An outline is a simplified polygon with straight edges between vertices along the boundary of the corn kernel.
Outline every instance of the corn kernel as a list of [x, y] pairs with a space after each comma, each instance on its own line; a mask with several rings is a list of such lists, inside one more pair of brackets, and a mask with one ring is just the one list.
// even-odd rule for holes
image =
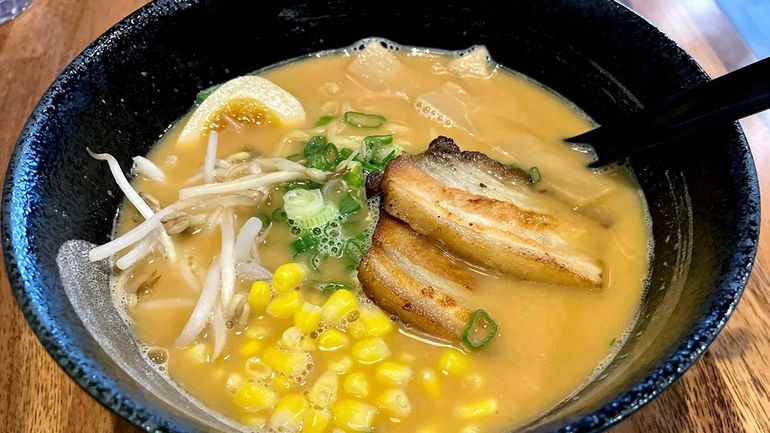
[[242, 355], [248, 357], [255, 355], [260, 350], [261, 346], [260, 342], [256, 340], [249, 340], [240, 347], [239, 352]]
[[184, 352], [192, 361], [200, 363], [207, 362], [208, 360], [208, 353], [205, 343], [197, 343], [192, 346], [184, 350]]
[[353, 366], [353, 362], [350, 357], [345, 355], [338, 359], [337, 360], [328, 362], [327, 366], [329, 370], [334, 372], [339, 375], [343, 375], [349, 373]]
[[498, 412], [498, 403], [496, 399], [487, 399], [480, 401], [464, 405], [457, 408], [456, 411], [457, 416], [464, 418], [476, 418], [489, 416]]
[[352, 346], [352, 355], [359, 363], [367, 365], [378, 362], [388, 357], [391, 353], [386, 343], [380, 337], [375, 337], [359, 341]]
[[227, 391], [233, 394], [237, 392], [246, 382], [244, 378], [240, 374], [233, 372], [228, 374], [226, 382], [225, 387]]
[[272, 408], [278, 399], [276, 393], [267, 387], [262, 385], [251, 383], [247, 383], [237, 390], [234, 396], [234, 404], [241, 409], [252, 412]]
[[425, 390], [428, 395], [434, 398], [439, 398], [441, 395], [440, 383], [436, 374], [433, 370], [425, 369], [420, 372], [420, 379], [423, 386]]
[[261, 340], [270, 335], [270, 331], [267, 327], [263, 326], [252, 326], [250, 325], [248, 329], [244, 332], [247, 338], [257, 340]]
[[272, 369], [259, 358], [257, 357], [251, 357], [246, 360], [244, 369], [250, 376], [261, 379], [267, 378], [272, 375]]
[[275, 288], [278, 293], [286, 293], [299, 287], [300, 284], [305, 277], [308, 271], [307, 267], [305, 265], [298, 263], [287, 263], [278, 267], [275, 272], [272, 280], [274, 289]]
[[413, 374], [412, 369], [405, 365], [390, 361], [386, 361], [379, 365], [376, 370], [375, 377], [379, 383], [387, 386], [398, 387], [405, 387], [411, 379]]
[[359, 432], [364, 432], [371, 429], [377, 410], [375, 407], [364, 403], [352, 400], [341, 400], [333, 407], [334, 425], [343, 429], [347, 429]]
[[304, 333], [309, 333], [319, 327], [321, 320], [321, 314], [322, 308], [313, 304], [305, 301], [294, 316], [294, 325]]
[[468, 363], [466, 356], [458, 351], [450, 349], [445, 349], [442, 353], [439, 360], [439, 365], [443, 374], [447, 375], [452, 374], [458, 374], [463, 372], [467, 369]]
[[370, 386], [369, 381], [366, 377], [364, 373], [357, 372], [359, 373], [352, 373], [346, 377], [343, 383], [343, 389], [348, 393], [354, 396], [361, 398], [365, 397], [369, 394], [370, 390]]
[[300, 351], [304, 350], [303, 345], [304, 334], [299, 328], [295, 327], [289, 327], [282, 333], [281, 340], [281, 345], [285, 348], [290, 351]]
[[248, 301], [250, 306], [254, 312], [260, 313], [264, 312], [268, 304], [271, 292], [269, 283], [262, 281], [255, 281], [252, 285], [248, 297]]
[[277, 375], [271, 379], [270, 383], [273, 388], [278, 391], [288, 391], [292, 389], [296, 385], [295, 381], [288, 377], [283, 375]]
[[327, 411], [315, 409], [311, 409], [307, 412], [301, 433], [323, 433], [328, 425], [331, 418], [331, 416]]
[[360, 320], [363, 324], [369, 337], [380, 337], [386, 335], [392, 331], [394, 327], [392, 322], [388, 316], [380, 309], [376, 307], [368, 307], [361, 309]]
[[309, 354], [302, 352], [290, 352], [271, 345], [263, 354], [262, 359], [270, 368], [277, 372], [287, 376], [295, 376], [300, 374], [310, 360]]
[[349, 338], [343, 333], [337, 329], [331, 328], [323, 331], [318, 338], [318, 348], [323, 351], [332, 351], [337, 350], [346, 346], [350, 343]]
[[360, 319], [349, 324], [347, 329], [347, 333], [356, 339], [363, 339], [368, 337], [368, 333], [364, 324]]
[[358, 309], [358, 301], [355, 295], [348, 290], [342, 289], [334, 292], [326, 301], [322, 307], [322, 319], [328, 324], [334, 325], [346, 318], [349, 314]]
[[412, 408], [408, 398], [404, 390], [400, 389], [393, 389], [384, 392], [377, 400], [377, 405], [393, 416], [399, 418], [403, 418], [411, 414]]
[[292, 291], [288, 293], [280, 295], [274, 299], [268, 304], [267, 309], [268, 314], [280, 318], [289, 318], [297, 312], [302, 304], [303, 300], [299, 291]]
[[270, 420], [270, 424], [273, 429], [287, 432], [298, 431], [304, 419], [308, 404], [305, 398], [301, 394], [289, 394], [281, 398], [276, 405], [274, 412]]
[[336, 401], [338, 393], [338, 379], [336, 374], [332, 372], [325, 372], [319, 376], [319, 377], [311, 388], [308, 395], [310, 401], [315, 404], [322, 407], [328, 407]]

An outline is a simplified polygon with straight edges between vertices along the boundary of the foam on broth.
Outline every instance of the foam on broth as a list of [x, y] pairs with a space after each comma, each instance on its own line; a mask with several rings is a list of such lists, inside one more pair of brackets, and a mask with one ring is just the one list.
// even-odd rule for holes
[[[438, 135], [450, 136], [465, 150], [477, 150], [505, 163], [539, 167], [543, 179], [539, 186], [573, 202], [572, 209], [553, 211], [567, 221], [587, 214], [610, 225], [603, 233], [587, 233], [580, 248], [600, 258], [606, 269], [604, 288], [597, 290], [567, 288], [514, 280], [474, 268], [481, 305], [498, 321], [499, 333], [488, 348], [467, 354], [470, 368], [460, 375], [441, 375], [438, 365], [444, 346], [402, 325], [388, 340], [394, 360], [409, 366], [416, 373], [406, 389], [413, 411], [403, 419], [379, 415], [374, 426], [374, 431], [403, 432], [448, 432], [467, 427], [492, 432], [526, 424], [576, 391], [611, 359], [633, 323], [644, 292], [650, 252], [650, 227], [643, 196], [631, 173], [617, 168], [597, 175], [584, 168], [591, 155], [564, 145], [562, 139], [590, 128], [590, 120], [570, 103], [527, 78], [495, 66], [489, 78], [459, 77], [446, 67], [453, 58], [465, 54], [406, 47], [383, 42], [410, 71], [399, 91], [373, 91], [346, 74], [346, 68], [363, 44], [286, 63], [260, 71], [260, 75], [289, 91], [301, 101], [307, 114], [308, 129], [322, 115], [350, 110], [383, 114], [394, 128], [391, 132], [407, 153], [419, 153]], [[244, 371], [244, 358], [238, 351], [248, 341], [247, 330], [230, 335], [223, 357], [213, 362], [196, 362], [189, 349], [172, 345], [190, 315], [198, 294], [180, 273], [158, 258], [138, 265], [127, 284], [139, 285], [154, 271], [162, 277], [126, 309], [139, 340], [148, 348], [165, 348], [167, 360], [157, 365], [185, 390], [215, 411], [258, 429], [270, 414], [249, 414], [236, 408], [226, 384], [229, 373]], [[184, 148], [175, 146], [184, 118], [161, 138], [148, 157], [164, 170], [168, 179], [162, 184], [140, 177], [133, 180], [134, 187], [157, 198], [164, 206], [177, 200], [178, 188], [202, 166], [206, 143]], [[267, 126], [241, 126], [239, 132], [230, 127], [220, 132], [218, 158], [247, 149], [260, 155], [285, 157], [300, 152], [303, 144], [284, 141], [287, 130]], [[448, 127], [417, 113], [412, 101], [416, 95], [437, 89], [454, 92], [463, 100], [471, 129]], [[189, 259], [198, 279], [221, 245], [218, 230], [203, 231], [195, 235], [174, 238], [180, 257]], [[260, 245], [261, 262], [270, 269], [293, 260], [288, 229], [275, 230]], [[488, 398], [499, 401], [497, 414], [477, 419], [457, 418], [457, 406]], [[281, 331], [292, 325], [291, 320], [256, 315], [249, 320], [249, 329], [266, 329], [268, 342], [280, 338]], [[306, 379], [311, 385], [326, 365], [349, 353], [343, 352], [313, 352], [314, 363]], [[426, 369], [439, 373], [441, 386], [440, 399], [428, 396], [419, 377]], [[123, 206], [115, 230], [120, 235], [136, 225], [137, 214], [129, 205]], [[265, 216], [265, 209], [238, 209], [236, 231], [249, 216]], [[374, 382], [374, 366], [354, 365], [353, 371], [367, 374], [373, 384], [372, 395], [384, 389]], [[325, 269], [325, 279], [350, 278], [349, 271], [336, 267]], [[315, 289], [303, 288], [305, 298], [320, 303], [324, 296]], [[251, 281], [238, 281], [239, 287], [247, 291]], [[268, 211], [277, 205], [271, 198], [265, 204]], [[306, 384], [298, 384], [293, 391], [302, 392]]]

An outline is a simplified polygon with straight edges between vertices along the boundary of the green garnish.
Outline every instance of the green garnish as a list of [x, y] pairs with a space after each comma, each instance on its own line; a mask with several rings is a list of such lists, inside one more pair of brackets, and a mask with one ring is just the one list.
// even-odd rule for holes
[[305, 157], [309, 157], [318, 153], [326, 146], [327, 142], [325, 136], [315, 136], [310, 138], [303, 149], [303, 153]]
[[322, 291], [323, 294], [328, 296], [338, 290], [344, 289], [345, 290], [352, 290], [352, 288], [347, 284], [339, 282], [329, 281], [325, 281], [319, 283], [313, 286]]
[[614, 347], [617, 342], [617, 338], [613, 338], [610, 343], [609, 346], [610, 348]]
[[199, 105], [206, 99], [216, 90], [221, 86], [221, 84], [217, 84], [212, 86], [197, 93], [195, 100], [195, 103]]
[[343, 254], [351, 260], [357, 266], [364, 252], [362, 245], [357, 241], [352, 239], [348, 239], [343, 246]]
[[497, 324], [485, 310], [481, 309], [477, 309], [472, 313], [464, 330], [462, 336], [462, 340], [465, 345], [470, 348], [476, 350], [488, 345], [491, 340], [496, 336], [498, 328]]
[[303, 189], [307, 190], [320, 188], [322, 186], [318, 183], [310, 180], [298, 180], [296, 181], [286, 182], [279, 187], [285, 191], [288, 191], [296, 189]]
[[343, 176], [343, 180], [349, 185], [358, 188], [363, 187], [365, 183], [365, 179], [363, 175], [363, 168], [361, 162], [355, 160], [350, 162], [348, 166], [349, 168], [348, 172]]
[[353, 151], [351, 149], [343, 147], [342, 149], [339, 149], [339, 161], [347, 159], [351, 155]]
[[303, 155], [299, 154], [294, 154], [287, 156], [287, 159], [294, 162], [297, 162], [303, 159]]
[[530, 182], [532, 184], [536, 184], [540, 182], [542, 180], [541, 175], [539, 170], [537, 166], [529, 168]]
[[348, 111], [343, 116], [344, 121], [350, 125], [359, 128], [377, 128], [383, 125], [387, 121], [384, 117], [379, 115]]
[[342, 215], [346, 215], [351, 214], [361, 209], [361, 204], [356, 198], [355, 199], [349, 191], [341, 200], [339, 206], [339, 213]]
[[331, 169], [335, 168], [339, 159], [339, 152], [337, 148], [334, 144], [330, 143], [324, 147], [322, 153], [327, 167]]
[[330, 114], [328, 114], [320, 117], [314, 125], [314, 127], [317, 127], [324, 126], [331, 122], [334, 118], [334, 116]]
[[304, 252], [316, 247], [318, 244], [318, 240], [314, 237], [310, 235], [306, 235], [297, 239], [290, 244], [296, 255]]
[[336, 217], [338, 213], [336, 207], [330, 202], [325, 201], [320, 190], [316, 189], [309, 190], [305, 189], [293, 189], [283, 195], [284, 209], [288, 218], [294, 221], [300, 228], [307, 229], [317, 227], [322, 227]]
[[367, 148], [373, 151], [383, 146], [390, 145], [393, 141], [392, 135], [376, 135], [374, 136], [368, 136], [363, 139], [363, 143], [365, 144]]

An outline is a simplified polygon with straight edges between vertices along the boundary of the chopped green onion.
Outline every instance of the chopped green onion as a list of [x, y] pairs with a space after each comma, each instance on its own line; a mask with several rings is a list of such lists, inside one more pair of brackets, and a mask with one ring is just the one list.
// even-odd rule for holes
[[319, 271], [322, 263], [322, 258], [319, 254], [315, 254], [311, 257], [310, 261], [310, 265], [313, 270], [317, 272]]
[[319, 183], [309, 180], [298, 180], [296, 181], [286, 182], [279, 187], [285, 191], [288, 191], [296, 189], [304, 189], [308, 190], [313, 189], [317, 189], [321, 186]]
[[530, 182], [532, 184], [536, 184], [540, 182], [542, 180], [541, 175], [539, 170], [537, 166], [529, 168]]
[[339, 150], [339, 158], [338, 162], [340, 162], [343, 160], [347, 159], [351, 155], [353, 151], [349, 148], [344, 147], [340, 149]]
[[352, 288], [347, 284], [339, 282], [329, 281], [325, 281], [319, 283], [313, 286], [321, 290], [324, 295], [330, 295], [336, 291], [341, 289], [348, 290], [352, 290]]
[[516, 169], [522, 171], [527, 171], [524, 167], [517, 163], [510, 163], [512, 164], [508, 164], [508, 167]]
[[282, 222], [287, 220], [287, 216], [283, 208], [276, 208], [272, 213], [270, 217], [271, 220], [277, 222]]
[[221, 86], [221, 84], [217, 84], [201, 91], [197, 93], [195, 100], [195, 103], [199, 105], [206, 99], [216, 90]]
[[360, 261], [362, 254], [363, 256], [364, 251], [363, 247], [358, 241], [350, 239], [351, 240], [346, 241], [343, 247], [344, 255], [350, 259], [357, 265]]
[[359, 201], [355, 198], [354, 198], [349, 191], [342, 199], [339, 205], [339, 213], [342, 215], [346, 215], [351, 214], [361, 209], [361, 205]]
[[314, 125], [314, 127], [318, 127], [327, 125], [329, 123], [334, 119], [334, 115], [328, 114], [320, 117]]
[[291, 244], [292, 249], [295, 251], [295, 255], [302, 253], [311, 249], [317, 246], [318, 240], [314, 237], [310, 235], [305, 235], [294, 241]]
[[363, 187], [365, 183], [365, 179], [363, 175], [363, 168], [361, 163], [357, 161], [351, 161], [348, 166], [349, 168], [348, 172], [343, 176], [343, 180], [350, 186], [358, 188]]
[[314, 136], [309, 139], [304, 148], [303, 153], [305, 157], [309, 157], [318, 153], [327, 145], [326, 137], [322, 136]]
[[382, 146], [390, 145], [393, 141], [392, 135], [375, 135], [373, 136], [368, 136], [363, 139], [363, 142], [367, 148], [374, 151], [375, 150]]
[[319, 189], [308, 190], [302, 189], [295, 189], [287, 192], [283, 197], [285, 210], [288, 218], [294, 220], [297, 225], [304, 229], [323, 226], [336, 217], [338, 213], [336, 207], [330, 202], [325, 201]]
[[294, 154], [287, 156], [287, 159], [294, 162], [297, 162], [303, 159], [303, 155], [297, 154]]
[[484, 309], [477, 309], [472, 313], [464, 330], [462, 335], [462, 339], [465, 345], [472, 349], [479, 349], [487, 345], [497, 335], [498, 325]]
[[334, 144], [330, 143], [323, 148], [322, 153], [327, 166], [332, 169], [336, 167], [339, 156], [339, 152], [337, 148]]
[[613, 338], [610, 343], [609, 346], [610, 348], [614, 347], [617, 341], [617, 338]]
[[384, 117], [379, 115], [349, 111], [345, 113], [343, 118], [345, 122], [352, 126], [359, 128], [377, 128], [383, 125], [387, 121]]

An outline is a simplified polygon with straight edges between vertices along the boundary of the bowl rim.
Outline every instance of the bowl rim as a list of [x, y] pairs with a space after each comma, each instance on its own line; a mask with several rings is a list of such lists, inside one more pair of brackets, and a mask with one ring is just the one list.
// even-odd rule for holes
[[[4, 182], [0, 226], [6, 270], [13, 294], [26, 320], [49, 354], [71, 379], [100, 404], [145, 431], [185, 431], [173, 422], [148, 410], [126, 398], [106, 377], [95, 379], [85, 374], [74, 358], [89, 359], [77, 347], [69, 347], [57, 338], [57, 328], [35, 299], [30, 299], [26, 281], [18, 265], [27, 245], [17, 245], [12, 226], [15, 211], [22, 209], [24, 204], [14, 193], [14, 181], [19, 173], [19, 164], [35, 138], [36, 126], [45, 120], [50, 103], [66, 84], [78, 78], [80, 72], [94, 63], [98, 63], [102, 54], [112, 49], [120, 38], [131, 35], [160, 17], [174, 14], [180, 10], [201, 2], [200, 0], [153, 0], [117, 23], [90, 44], [68, 64], [42, 96], [24, 126], [10, 158]], [[729, 260], [732, 265], [713, 290], [714, 297], [706, 314], [701, 317], [673, 353], [665, 357], [649, 374], [605, 405], [586, 415], [570, 421], [555, 431], [562, 432], [591, 432], [604, 430], [624, 419], [656, 397], [690, 368], [706, 350], [722, 329], [734, 311], [750, 276], [758, 244], [758, 235], [743, 240], [741, 253], [733, 252]], [[739, 158], [733, 165], [744, 173], [746, 193], [738, 198], [739, 205], [746, 211], [739, 214], [739, 224], [743, 226], [760, 225], [760, 199], [757, 175], [750, 149], [742, 129], [736, 121], [731, 129], [740, 144]], [[647, 26], [693, 67], [699, 80], [703, 81], [709, 78], [697, 62], [668, 36], [639, 14], [624, 5], [608, 0], [597, 0], [617, 13], [632, 14], [639, 25]]]

